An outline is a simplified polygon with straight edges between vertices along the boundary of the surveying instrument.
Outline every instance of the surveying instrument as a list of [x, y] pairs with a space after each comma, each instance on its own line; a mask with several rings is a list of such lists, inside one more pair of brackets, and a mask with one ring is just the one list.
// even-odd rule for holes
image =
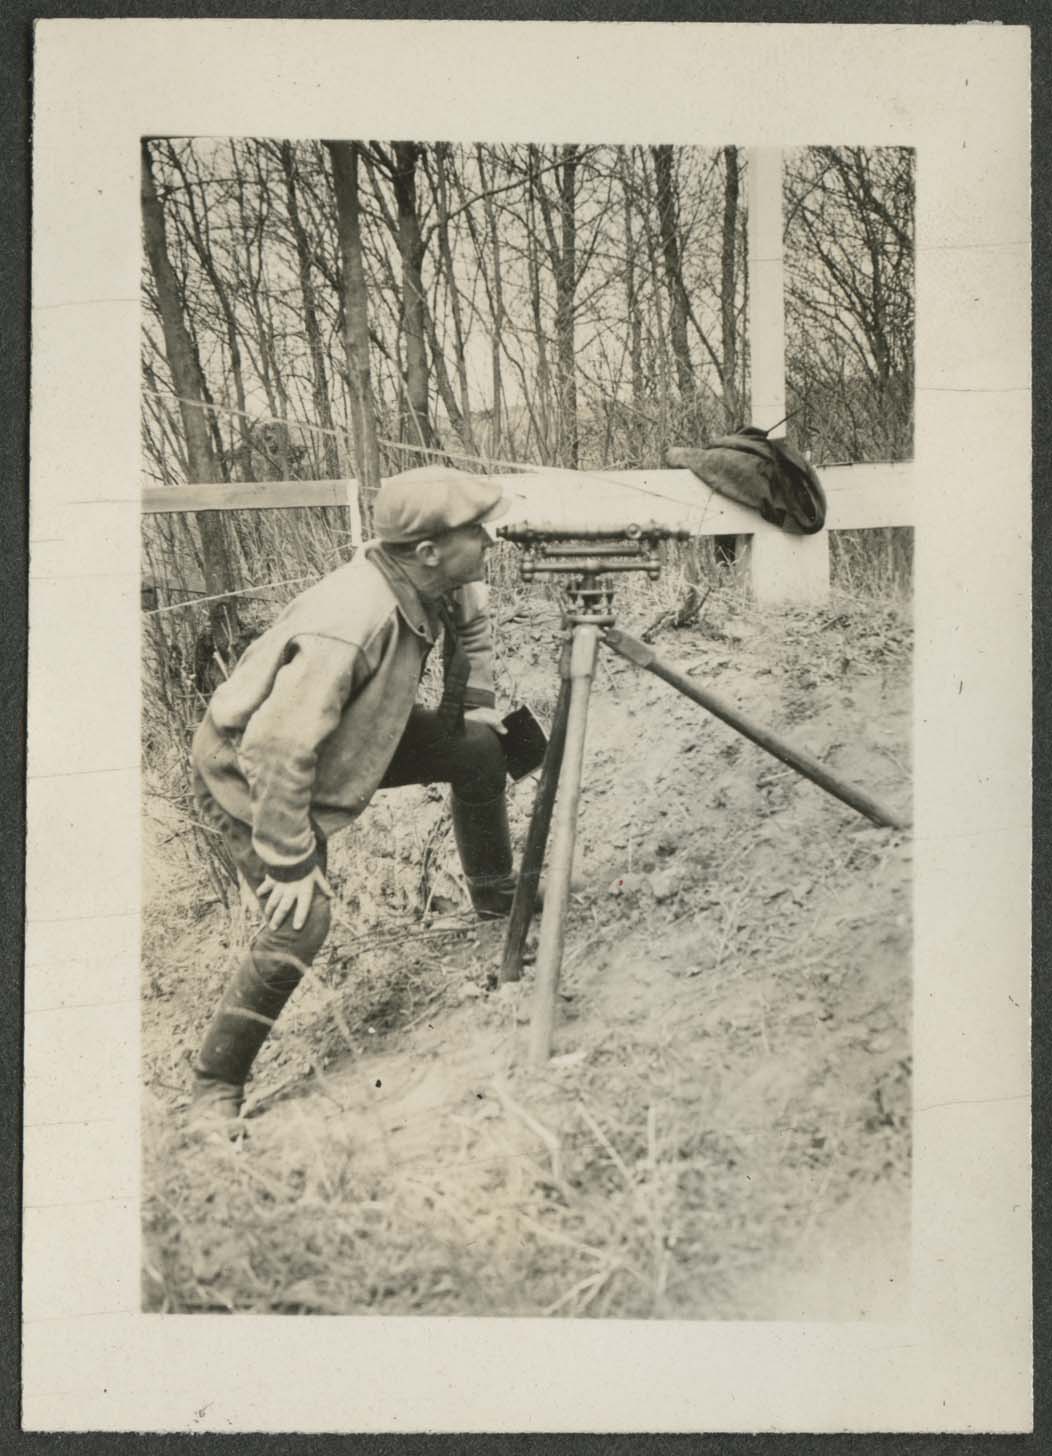
[[659, 544], [664, 540], [688, 540], [692, 533], [651, 524], [607, 529], [574, 529], [554, 524], [497, 527], [497, 536], [522, 548], [521, 577], [528, 583], [543, 575], [566, 577], [559, 690], [508, 925], [499, 975], [501, 984], [521, 979], [525, 941], [533, 916], [538, 884], [554, 814], [554, 834], [536, 958], [534, 1005], [531, 1017], [529, 1059], [533, 1066], [542, 1066], [550, 1058], [574, 855], [589, 702], [600, 642], [637, 667], [651, 672], [791, 768], [881, 827], [906, 828], [906, 821], [833, 773], [811, 756], [790, 745], [663, 660], [647, 644], [617, 627], [613, 604], [616, 575], [627, 572], [645, 572], [652, 581], [660, 576]]

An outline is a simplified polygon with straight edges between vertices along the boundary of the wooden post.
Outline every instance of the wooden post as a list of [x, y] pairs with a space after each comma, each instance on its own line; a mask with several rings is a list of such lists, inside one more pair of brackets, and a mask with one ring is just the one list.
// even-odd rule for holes
[[[776, 148], [753, 148], [748, 155], [748, 197], [749, 311], [752, 423], [767, 430], [777, 426], [776, 436], [785, 432], [781, 422], [786, 414], [782, 151]], [[770, 603], [791, 601], [820, 602], [829, 596], [829, 553], [827, 532], [808, 537], [794, 537], [766, 526], [753, 534], [748, 554], [750, 584], [757, 602]]]
[[563, 653], [560, 688], [553, 719], [551, 732], [537, 789], [508, 925], [499, 976], [500, 983], [521, 979], [524, 944], [533, 918], [537, 892], [563, 758], [570, 693], [568, 650]]
[[554, 837], [538, 947], [534, 1002], [530, 1032], [529, 1059], [533, 1067], [543, 1066], [550, 1057], [565, 930], [565, 919], [570, 893], [589, 701], [599, 642], [599, 628], [584, 623], [573, 628], [570, 665], [570, 696], [563, 761], [559, 780]]
[[339, 470], [346, 483], [347, 501], [350, 516], [351, 536], [351, 546], [357, 549], [364, 540], [362, 520], [360, 486], [356, 477], [354, 463], [348, 450], [348, 435], [342, 428], [336, 435], [336, 445]]
[[773, 527], [766, 526], [749, 537], [746, 559], [753, 599], [762, 604], [794, 603], [819, 604], [829, 598], [829, 557], [828, 536], [825, 531], [806, 537], [789, 535]]
[[834, 773], [812, 756], [788, 743], [770, 730], [752, 721], [733, 706], [666, 662], [647, 645], [622, 630], [610, 627], [602, 636], [606, 645], [630, 662], [654, 674], [703, 707], [768, 753], [878, 825], [901, 830], [910, 827], [908, 818], [887, 807]]
[[351, 521], [351, 545], [356, 548], [362, 544], [364, 538], [362, 518], [361, 499], [359, 483], [356, 478], [347, 478], [348, 503]]

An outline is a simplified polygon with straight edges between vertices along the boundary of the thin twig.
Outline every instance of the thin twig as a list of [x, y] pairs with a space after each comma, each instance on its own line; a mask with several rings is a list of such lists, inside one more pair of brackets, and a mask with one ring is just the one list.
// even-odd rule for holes
[[517, 1119], [545, 1144], [551, 1159], [552, 1182], [558, 1186], [562, 1185], [560, 1139], [511, 1098], [510, 1094], [499, 1080], [495, 1080], [492, 1085], [495, 1093], [505, 1111]]
[[579, 1281], [569, 1290], [540, 1312], [547, 1317], [553, 1314], [579, 1294], [589, 1290], [589, 1296], [582, 1308], [595, 1296], [618, 1266], [612, 1265], [587, 1275]]

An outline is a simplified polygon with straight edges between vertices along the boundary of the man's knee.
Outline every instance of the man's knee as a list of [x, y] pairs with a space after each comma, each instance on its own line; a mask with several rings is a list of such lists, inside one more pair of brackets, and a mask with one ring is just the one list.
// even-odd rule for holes
[[252, 951], [254, 962], [262, 980], [272, 989], [294, 986], [306, 972], [327, 937], [331, 924], [330, 900], [319, 890], [315, 890], [304, 925], [297, 930], [292, 925], [292, 911], [275, 931], [265, 924], [254, 941]]
[[498, 734], [484, 723], [465, 721], [462, 751], [457, 755], [456, 774], [451, 783], [458, 796], [476, 802], [488, 800], [502, 793], [506, 785], [506, 760]]
[[329, 900], [321, 891], [316, 890], [313, 896], [309, 912], [301, 931], [297, 933], [310, 959], [315, 956], [327, 937], [331, 924], [331, 912]]

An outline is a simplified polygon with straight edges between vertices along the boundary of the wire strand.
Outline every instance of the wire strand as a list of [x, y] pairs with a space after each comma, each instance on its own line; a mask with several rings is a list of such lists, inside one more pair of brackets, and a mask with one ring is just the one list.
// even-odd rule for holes
[[274, 590], [285, 586], [298, 585], [319, 580], [318, 573], [298, 578], [256, 585], [212, 595], [195, 597], [189, 600], [149, 609], [143, 609], [142, 615], [157, 615], [199, 606], [210, 603], [250, 595], [256, 592]]
[[[716, 494], [710, 487], [704, 506], [693, 506], [673, 496], [612, 477], [601, 470], [579, 470], [557, 465], [546, 465], [482, 456], [442, 446], [414, 445], [377, 436], [377, 443], [389, 449], [425, 455], [437, 455], [481, 465], [489, 471], [495, 467], [525, 474], [548, 475], [552, 474], [565, 475], [579, 484], [583, 474], [590, 480], [611, 485], [634, 492], [646, 498], [666, 501], [689, 512], [700, 511], [701, 517], [696, 528], [699, 532], [704, 524]], [[345, 427], [331, 429], [318, 425], [291, 421], [282, 417], [254, 415], [231, 407], [154, 390], [143, 390], [143, 394], [157, 399], [170, 399], [203, 409], [256, 420], [260, 423], [282, 424], [290, 428], [304, 429], [335, 438], [351, 439], [349, 430]], [[520, 492], [508, 491], [516, 498], [524, 501], [529, 498]]]

